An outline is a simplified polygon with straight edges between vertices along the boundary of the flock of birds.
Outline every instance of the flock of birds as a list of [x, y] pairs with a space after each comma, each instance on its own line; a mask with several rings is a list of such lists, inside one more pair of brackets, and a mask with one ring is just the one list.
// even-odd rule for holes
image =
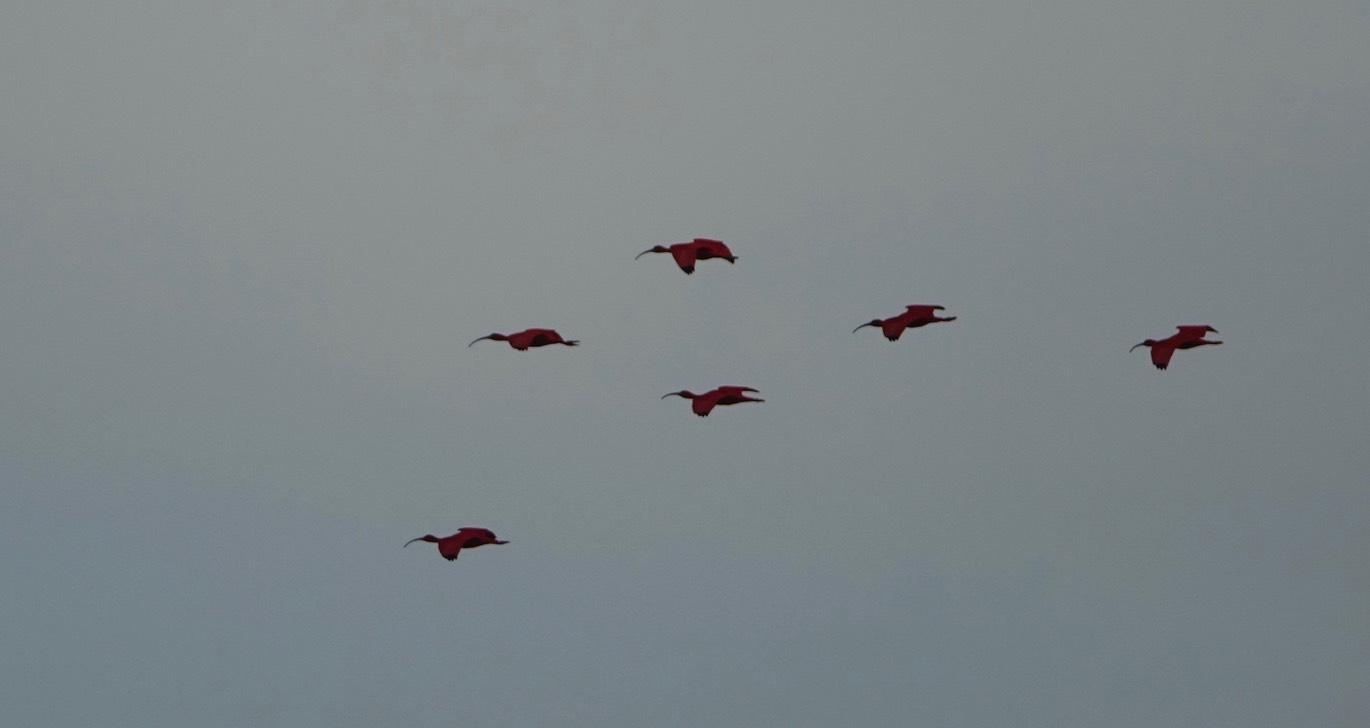
[[[1177, 333], [1163, 339], [1146, 339], [1130, 348], [1130, 352], [1141, 346], [1149, 347], [1152, 364], [1159, 370], [1166, 370], [1175, 351], [1224, 343], [1204, 338], [1209, 333], [1219, 333], [1209, 325], [1179, 325]], [[671, 255], [680, 269], [687, 275], [694, 273], [697, 261], [720, 259], [733, 263], [738, 259], [723, 241], [696, 237], [691, 241], [668, 245], [657, 245], [639, 254], [634, 260], [649, 253], [666, 253]], [[906, 329], [918, 328], [929, 324], [956, 321], [956, 316], [938, 316], [945, 307], [938, 305], [908, 305], [903, 313], [884, 319], [876, 318], [857, 327], [853, 333], [867, 326], [878, 328], [889, 341], [897, 341]], [[691, 401], [692, 412], [701, 417], [707, 417], [715, 407], [765, 401], [748, 395], [759, 393], [757, 389], [745, 386], [721, 386], [699, 394], [686, 390], [667, 393], [662, 398], [677, 396]], [[487, 545], [503, 545], [509, 541], [501, 540], [489, 529], [466, 527], [449, 536], [440, 538], [429, 534], [411, 540], [404, 545], [420, 541], [437, 544], [440, 555], [450, 561], [457, 559], [461, 550]], [[519, 351], [551, 345], [577, 346], [580, 341], [566, 339], [553, 329], [532, 328], [512, 334], [493, 333], [473, 340], [468, 347], [482, 340], [502, 341]]]

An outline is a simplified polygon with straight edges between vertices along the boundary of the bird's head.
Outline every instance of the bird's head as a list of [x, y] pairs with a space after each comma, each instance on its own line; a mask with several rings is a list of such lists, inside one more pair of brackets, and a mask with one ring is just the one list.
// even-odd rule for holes
[[493, 333], [489, 335], [477, 338], [468, 344], [468, 348], [478, 341], [483, 340], [507, 341], [507, 336], [499, 333]]
[[670, 252], [668, 248], [662, 245], [657, 245], [635, 256], [635, 260], [648, 253], [668, 253]]
[[431, 534], [429, 534], [413, 539], [403, 545], [406, 547], [410, 544], [417, 541], [422, 541], [432, 543], [438, 543], [439, 539], [435, 536]]
[[1139, 347], [1144, 346], [1150, 347], [1155, 345], [1157, 341], [1153, 339], [1147, 339], [1135, 345], [1129, 349], [1129, 353]]
[[880, 328], [884, 323], [884, 321], [880, 319], [873, 319], [872, 321], [862, 324], [854, 329], [852, 333], [854, 333], [861, 328], [870, 326]]

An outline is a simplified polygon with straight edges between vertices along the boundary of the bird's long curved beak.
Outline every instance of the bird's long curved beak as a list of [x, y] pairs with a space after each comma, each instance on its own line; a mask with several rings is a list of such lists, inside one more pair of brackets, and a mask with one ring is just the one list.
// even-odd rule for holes
[[416, 541], [421, 541], [423, 537], [419, 537], [411, 540], [405, 544], [404, 543], [404, 547], [406, 547], [410, 544]]
[[1136, 349], [1137, 348], [1144, 345], [1144, 342], [1136, 345], [1135, 345], [1129, 349], [1129, 353]]
[[860, 329], [869, 326], [870, 326], [874, 325], [869, 323], [865, 323], [853, 329], [852, 333], [854, 333]]
[[679, 392], [671, 392], [661, 396], [662, 400], [663, 399], [670, 396], [681, 396]]
[[484, 336], [478, 338], [474, 340], [468, 344], [468, 349], [475, 343], [481, 340], [491, 339], [491, 336]]
[[648, 253], [655, 252], [651, 249], [646, 250], [634, 257], [635, 260], [639, 259], [642, 255], [644, 255]]

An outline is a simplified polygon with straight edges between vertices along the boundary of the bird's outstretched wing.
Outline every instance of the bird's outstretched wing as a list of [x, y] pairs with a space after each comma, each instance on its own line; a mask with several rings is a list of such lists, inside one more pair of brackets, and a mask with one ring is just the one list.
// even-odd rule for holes
[[1211, 326], [1205, 325], [1180, 325], [1176, 327], [1178, 331], [1177, 337], [1182, 341], [1195, 340], [1204, 338], [1209, 331], [1216, 332]]
[[1150, 347], [1150, 356], [1153, 363], [1156, 368], [1162, 370], [1167, 369], [1171, 358], [1176, 349], [1176, 342], [1169, 339], [1159, 342]]
[[682, 245], [672, 245], [670, 251], [679, 268], [688, 274], [693, 273], [695, 267], [697, 246], [693, 244], [684, 244]]
[[906, 312], [916, 319], [923, 318], [929, 318], [936, 315], [936, 311], [945, 309], [945, 306], [935, 305], [907, 305]]

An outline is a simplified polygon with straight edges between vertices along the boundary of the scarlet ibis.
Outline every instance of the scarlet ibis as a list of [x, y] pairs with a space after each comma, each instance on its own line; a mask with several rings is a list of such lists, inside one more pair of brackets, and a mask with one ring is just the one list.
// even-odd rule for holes
[[1208, 340], [1203, 337], [1209, 332], [1220, 333], [1214, 328], [1207, 325], [1177, 325], [1178, 333], [1161, 340], [1147, 339], [1129, 349], [1130, 352], [1141, 346], [1149, 346], [1151, 359], [1156, 368], [1162, 370], [1167, 369], [1173, 353], [1178, 349], [1189, 349], [1206, 345], [1219, 345], [1224, 342]]
[[746, 396], [745, 392], [758, 392], [758, 390], [750, 387], [740, 386], [722, 386], [701, 394], [696, 394], [688, 390], [673, 392], [663, 395], [662, 399], [671, 396], [679, 396], [686, 399], [692, 400], [692, 409], [695, 414], [701, 417], [707, 417], [716, 405], [732, 405], [747, 402], [764, 402], [765, 400]]
[[554, 344], [562, 344], [568, 346], [577, 346], [580, 342], [576, 340], [566, 340], [554, 330], [533, 328], [509, 335], [495, 333], [475, 339], [469, 344], [468, 348], [478, 341], [487, 339], [508, 342], [512, 348], [521, 351], [526, 351], [531, 347], [539, 347]]
[[455, 534], [442, 538], [429, 534], [411, 540], [404, 545], [406, 547], [417, 540], [437, 544], [440, 555], [450, 561], [457, 560], [460, 551], [464, 548], [474, 548], [489, 544], [503, 545], [510, 542], [503, 540], [498, 540], [493, 532], [484, 528], [463, 527]]
[[733, 255], [727, 245], [721, 241], [717, 240], [701, 238], [696, 238], [691, 241], [673, 244], [669, 246], [657, 245], [637, 255], [635, 260], [648, 253], [670, 253], [681, 270], [688, 274], [694, 273], [696, 260], [706, 260], [716, 258], [724, 259], [731, 263], [735, 263], [737, 256]]
[[869, 326], [881, 328], [886, 338], [890, 341], [898, 341], [905, 328], [917, 328], [931, 323], [956, 321], [958, 317], [938, 317], [935, 312], [946, 308], [939, 305], [908, 305], [904, 313], [887, 319], [875, 319], [854, 329], [853, 333], [864, 327]]

